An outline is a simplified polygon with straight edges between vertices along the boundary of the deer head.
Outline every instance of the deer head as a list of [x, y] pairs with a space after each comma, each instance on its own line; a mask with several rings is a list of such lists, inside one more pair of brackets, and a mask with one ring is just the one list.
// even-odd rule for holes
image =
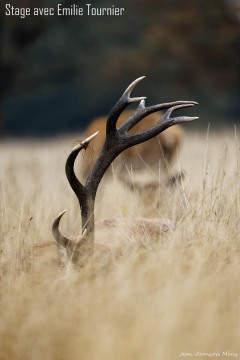
[[[82, 234], [74, 241], [63, 236], [59, 230], [59, 223], [65, 211], [61, 212], [55, 220], [52, 227], [53, 235], [58, 244], [59, 250], [65, 258], [74, 262], [81, 258], [84, 261], [92, 255], [94, 251], [94, 207], [97, 190], [101, 180], [105, 172], [116, 157], [125, 150], [135, 145], [139, 144], [152, 138], [171, 126], [177, 124], [192, 121], [198, 119], [198, 117], [191, 117], [181, 116], [171, 118], [173, 111], [180, 109], [195, 106], [198, 102], [190, 101], [179, 101], [154, 105], [147, 107], [145, 105], [145, 97], [131, 97], [131, 93], [134, 88], [144, 77], [140, 77], [131, 83], [110, 112], [106, 125], [106, 139], [102, 149], [84, 185], [79, 181], [74, 171], [74, 163], [77, 156], [82, 149], [86, 149], [89, 143], [98, 133], [92, 135], [73, 148], [67, 159], [65, 169], [68, 180], [79, 202], [82, 221]], [[157, 111], [168, 109], [159, 121], [154, 125], [146, 130], [135, 133], [128, 133], [132, 128], [146, 116]], [[139, 105], [133, 114], [123, 123], [117, 129], [117, 121], [119, 117], [128, 105], [139, 102]]]

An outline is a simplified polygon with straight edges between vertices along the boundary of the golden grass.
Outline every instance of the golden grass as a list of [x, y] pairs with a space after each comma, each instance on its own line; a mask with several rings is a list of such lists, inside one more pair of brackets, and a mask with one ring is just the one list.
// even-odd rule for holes
[[[175, 230], [164, 233], [160, 238], [152, 239], [147, 231], [124, 240], [122, 256], [109, 266], [91, 265], [77, 271], [59, 268], [52, 260], [55, 249], [53, 244], [50, 250], [41, 245], [36, 253], [31, 253], [31, 245], [52, 241], [51, 226], [54, 217], [66, 207], [68, 211], [62, 222], [63, 232], [69, 233], [80, 228], [80, 219], [77, 202], [64, 175], [64, 162], [72, 140], [64, 139], [41, 142], [33, 141], [5, 141], [0, 146], [1, 157], [0, 170], [0, 236], [0, 360], [46, 360], [85, 359], [123, 360], [169, 359], [190, 358], [185, 353], [192, 353], [193, 357], [235, 358], [240, 356], [239, 338], [240, 334], [240, 281], [240, 203], [239, 144], [233, 131], [220, 134], [187, 134], [184, 146], [175, 164], [175, 169], [184, 169], [187, 175], [186, 181], [171, 188], [144, 195], [123, 188], [116, 175], [111, 182], [105, 182], [101, 188], [97, 201], [96, 220], [114, 216], [143, 216], [169, 218], [176, 226]], [[149, 179], [152, 174], [146, 169]], [[123, 230], [118, 229], [124, 239]]]

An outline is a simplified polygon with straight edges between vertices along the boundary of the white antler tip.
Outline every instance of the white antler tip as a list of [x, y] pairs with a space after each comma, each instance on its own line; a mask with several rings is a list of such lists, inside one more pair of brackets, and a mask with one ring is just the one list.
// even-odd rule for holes
[[145, 101], [146, 97], [144, 98], [140, 101], [139, 108], [145, 108]]
[[134, 86], [145, 78], [147, 76], [142, 76], [138, 78], [132, 82], [133, 86]]
[[92, 139], [98, 135], [99, 131], [95, 132], [95, 133], [91, 135], [83, 141], [82, 140], [82, 144], [88, 144]]
[[136, 80], [140, 81], [144, 79], [145, 77], [146, 79], [146, 76], [142, 76], [136, 79]]
[[125, 91], [124, 94], [129, 96], [130, 97], [131, 92], [138, 83], [145, 78], [145, 76], [141, 76], [143, 77], [140, 77], [134, 80], [128, 87]]
[[88, 138], [85, 139], [75, 146], [72, 151], [75, 151], [83, 148], [86, 147], [93, 138], [98, 135], [99, 131], [96, 132], [88, 137]]
[[58, 218], [63, 216], [67, 211], [66, 209], [64, 210], [60, 213], [59, 214], [57, 217]]

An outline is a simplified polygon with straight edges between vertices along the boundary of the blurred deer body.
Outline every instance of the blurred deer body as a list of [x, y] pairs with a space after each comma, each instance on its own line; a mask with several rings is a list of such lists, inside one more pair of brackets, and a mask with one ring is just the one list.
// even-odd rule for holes
[[[164, 170], [168, 165], [172, 163], [183, 140], [183, 131], [181, 125], [174, 125], [155, 137], [147, 141], [127, 149], [120, 154], [118, 158], [118, 164], [126, 164], [129, 168], [131, 165], [134, 170], [139, 170], [144, 167], [144, 163], [151, 167], [158, 169], [159, 167]], [[94, 164], [104, 144], [106, 137], [106, 125], [107, 117], [103, 116], [93, 120], [85, 131], [84, 136], [87, 137], [99, 130], [99, 135], [91, 143], [92, 147], [85, 150], [83, 172], [85, 176]], [[147, 116], [140, 122], [135, 125], [129, 132], [133, 134], [144, 131], [158, 123], [163, 115], [160, 111]], [[118, 127], [124, 123], [134, 112], [131, 110], [126, 110], [119, 118], [117, 124]]]

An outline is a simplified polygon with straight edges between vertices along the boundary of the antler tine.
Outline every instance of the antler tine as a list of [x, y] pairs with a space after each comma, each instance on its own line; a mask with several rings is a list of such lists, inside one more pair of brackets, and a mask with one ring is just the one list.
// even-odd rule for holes
[[182, 108], [191, 107], [199, 104], [196, 102], [191, 102], [191, 103], [179, 105], [174, 106], [167, 110], [163, 117], [162, 122], [167, 121], [168, 121], [172, 120], [174, 124], [185, 122], [188, 122], [193, 121], [199, 119], [199, 117], [187, 117], [183, 116], [177, 117], [171, 119], [170, 117], [173, 111], [177, 110]]
[[85, 192], [85, 188], [78, 179], [74, 171], [74, 163], [77, 156], [82, 149], [86, 149], [91, 140], [97, 136], [99, 132], [98, 130], [97, 132], [87, 138], [74, 147], [68, 157], [66, 162], [65, 169], [66, 175], [69, 182], [78, 199], [80, 206], [82, 206], [82, 199], [86, 196]]
[[146, 76], [142, 76], [133, 81], [127, 88], [124, 92], [122, 96], [119, 101], [126, 99], [128, 100], [128, 104], [141, 101], [146, 99], [146, 97], [137, 97], [131, 98], [130, 96], [132, 91], [140, 81], [142, 81], [145, 77]]
[[74, 170], [74, 164], [77, 156], [82, 149], [86, 149], [89, 143], [99, 132], [97, 130], [97, 132], [87, 138], [73, 148], [67, 159], [65, 167], [65, 170], [67, 178], [72, 189], [76, 195], [79, 202], [80, 207], [82, 216], [82, 232], [84, 232], [85, 228], [86, 225], [89, 220], [88, 204], [87, 199], [89, 195], [88, 190], [85, 185], [84, 187], [77, 177]]
[[[87, 235], [87, 230], [85, 229], [82, 234], [78, 236], [75, 240], [69, 239], [61, 234], [60, 230], [59, 229], [59, 224], [62, 217], [66, 212], [66, 210], [64, 210], [57, 216], [53, 223], [52, 228], [52, 233], [58, 245], [58, 250], [61, 262], [67, 264], [68, 260], [75, 264], [74, 257], [75, 259], [74, 253], [76, 249], [79, 249], [79, 247], [83, 247], [83, 251], [88, 249], [88, 247], [86, 247]], [[91, 254], [91, 251], [89, 251], [89, 254]]]
[[98, 135], [99, 131], [96, 132], [81, 142], [80, 145], [84, 145], [82, 146], [86, 147], [92, 139]]
[[142, 76], [133, 81], [127, 88], [124, 92], [123, 94], [116, 104], [110, 112], [110, 113], [107, 120], [106, 129], [107, 136], [114, 136], [115, 133], [116, 135], [116, 124], [118, 119], [120, 115], [129, 104], [141, 101], [146, 99], [146, 97], [130, 97], [131, 93], [135, 87], [139, 82], [145, 78], [145, 76]]
[[160, 110], [170, 109], [171, 107], [172, 111], [178, 108], [178, 106], [183, 107], [182, 108], [191, 106], [198, 105], [198, 103], [194, 101], [179, 101], [167, 103], [159, 104], [147, 107], [145, 107], [145, 100], [142, 100], [139, 105], [134, 114], [127, 120], [118, 128], [119, 133], [123, 134], [127, 132], [131, 129], [140, 121], [145, 117], [152, 113], [156, 112]]
[[66, 212], [66, 210], [65, 210], [61, 212], [55, 219], [52, 226], [52, 233], [56, 241], [61, 245], [65, 247], [67, 247], [68, 244], [70, 240], [62, 235], [60, 232], [59, 228], [59, 224], [62, 217]]
[[[137, 144], [148, 140], [157, 135], [171, 126], [180, 123], [193, 121], [199, 119], [199, 117], [189, 117], [183, 116], [172, 118], [169, 116], [173, 113], [172, 112], [178, 109], [190, 107], [194, 106], [198, 104], [197, 102], [185, 102], [181, 104], [177, 104], [180, 102], [175, 102], [176, 105], [171, 107], [163, 116], [162, 119], [160, 119], [158, 123], [150, 128], [142, 132], [135, 134], [126, 134], [127, 136], [128, 141], [130, 145], [128, 146], [132, 146]], [[145, 116], [147, 115], [142, 116], [141, 114], [141, 118]]]

